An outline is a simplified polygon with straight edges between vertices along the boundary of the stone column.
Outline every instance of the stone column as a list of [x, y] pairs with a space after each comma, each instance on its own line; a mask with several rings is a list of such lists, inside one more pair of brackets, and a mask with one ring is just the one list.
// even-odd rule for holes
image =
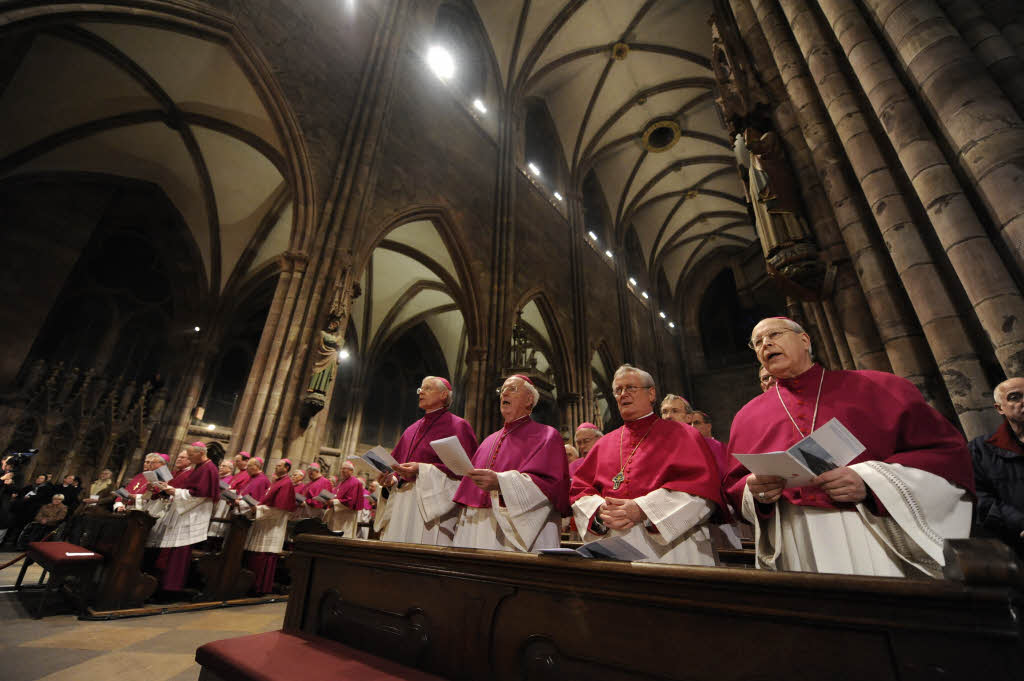
[[987, 68], [1020, 113], [1024, 112], [1024, 61], [1006, 37], [992, 21], [975, 0], [937, 0], [969, 46]]
[[487, 404], [487, 386], [484, 380], [487, 351], [482, 345], [468, 348], [466, 355], [467, 370], [465, 384], [465, 411], [464, 418], [472, 425], [478, 436], [482, 439], [483, 434], [479, 426], [483, 419], [480, 412], [481, 406]]
[[570, 271], [572, 283], [571, 313], [573, 320], [571, 356], [569, 360], [572, 370], [568, 389], [577, 395], [577, 399], [570, 403], [570, 410], [566, 422], [571, 431], [582, 420], [581, 415], [591, 408], [590, 387], [590, 346], [587, 320], [586, 297], [586, 274], [583, 265], [583, 240], [585, 236], [585, 223], [582, 202], [582, 178], [576, 178], [575, 185], [565, 198], [567, 205], [570, 228]]
[[[764, 26], [776, 23], [783, 30], [782, 21], [787, 20], [831, 120], [873, 213], [897, 271], [919, 319], [965, 432], [972, 437], [987, 431], [991, 423], [991, 399], [986, 397], [991, 388], [966, 328], [913, 218], [913, 213], [869, 128], [855, 90], [848, 81], [805, 0], [780, 0], [781, 9], [762, 0], [755, 5]], [[796, 64], [803, 64], [800, 55], [794, 55]]]
[[[859, 367], [893, 371], [922, 387], [937, 381], [929, 351], [901, 290], [901, 285], [877, 237], [873, 236], [873, 219], [861, 202], [859, 191], [848, 179], [841, 149], [832, 136], [827, 116], [787, 31], [777, 22], [764, 32], [749, 0], [729, 0], [741, 34], [753, 54], [759, 70], [763, 73], [778, 104], [775, 115], [785, 122], [783, 129], [793, 128], [788, 122], [795, 119], [821, 181], [821, 187], [829, 202], [875, 326], [884, 345], [885, 357], [869, 351], [858, 356]], [[864, 330], [844, 317], [844, 329], [848, 338], [857, 333], [870, 337], [870, 329]], [[856, 304], [855, 300], [838, 298], [839, 308]], [[840, 268], [838, 281], [842, 282], [844, 271]], [[926, 395], [932, 396], [934, 391], [926, 390]], [[851, 339], [851, 348], [858, 345]]]
[[[1019, 274], [1024, 272], [1024, 166], [1024, 121], [953, 26], [934, 0], [864, 0], [889, 46], [900, 60], [910, 81], [933, 114], [933, 119], [976, 189], [1001, 236]], [[1010, 331], [1020, 338], [1021, 331], [1007, 318]]]
[[1022, 59], [1024, 59], [1024, 8], [1018, 0], [980, 0], [981, 5], [986, 14], [993, 23], [1000, 28], [1000, 31]]
[[[918, 196], [1004, 370], [1011, 376], [1024, 374], [1024, 298], [989, 238], [943, 153], [859, 11], [842, 0], [822, 0], [819, 4], [858, 77], [872, 107], [882, 124]], [[801, 15], [810, 28], [818, 26], [809, 13]], [[797, 0], [796, 4], [805, 4], [807, 0]], [[1024, 147], [1019, 158], [1024, 160]]]

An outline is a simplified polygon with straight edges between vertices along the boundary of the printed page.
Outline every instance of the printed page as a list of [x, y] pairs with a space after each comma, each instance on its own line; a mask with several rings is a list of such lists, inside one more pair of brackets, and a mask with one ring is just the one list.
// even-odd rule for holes
[[381, 473], [387, 473], [392, 471], [392, 467], [398, 463], [384, 447], [378, 445], [360, 456], [365, 461]]
[[448, 437], [430, 442], [430, 444], [444, 464], [455, 474], [461, 476], [465, 475], [474, 469], [473, 465], [464, 449], [456, 436], [450, 436]]

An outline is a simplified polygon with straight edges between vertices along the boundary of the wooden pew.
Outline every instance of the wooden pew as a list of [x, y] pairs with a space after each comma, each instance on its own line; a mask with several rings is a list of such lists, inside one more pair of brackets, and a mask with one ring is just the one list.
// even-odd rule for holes
[[94, 610], [105, 611], [140, 607], [157, 589], [157, 579], [141, 571], [146, 539], [156, 520], [142, 511], [129, 511], [125, 513], [115, 513], [99, 508], [87, 508], [78, 512], [69, 522], [67, 541], [104, 555], [103, 566], [95, 583], [83, 586], [85, 602]]
[[246, 596], [253, 587], [255, 576], [253, 572], [243, 567], [243, 557], [245, 544], [252, 521], [245, 516], [235, 515], [228, 522], [228, 528], [221, 547], [218, 551], [199, 556], [193, 563], [204, 581], [203, 591], [196, 597], [196, 601], [225, 601]]
[[939, 678], [1019, 679], [1024, 663], [1021, 631], [1012, 604], [1021, 602], [1021, 568], [1005, 546], [982, 539], [949, 543], [949, 580], [920, 580], [770, 572], [740, 569], [630, 564], [569, 558], [359, 541], [306, 535], [299, 538], [290, 560], [294, 581], [283, 632], [326, 638], [450, 679], [776, 679], [793, 678], [929, 680]]

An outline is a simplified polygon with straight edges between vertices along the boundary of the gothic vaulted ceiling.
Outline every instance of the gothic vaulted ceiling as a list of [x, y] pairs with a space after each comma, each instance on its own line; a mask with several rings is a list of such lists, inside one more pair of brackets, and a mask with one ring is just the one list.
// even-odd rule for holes
[[592, 168], [600, 182], [614, 226], [615, 248], [620, 248], [631, 225], [636, 231], [652, 282], [663, 271], [673, 291], [701, 259], [720, 247], [745, 247], [757, 239], [749, 218], [730, 143], [713, 104], [713, 83], [710, 69], [711, 35], [708, 22], [712, 0], [475, 0], [475, 4], [490, 39], [506, 90], [544, 99], [556, 126], [571, 176], [582, 179]]
[[85, 22], [45, 28], [19, 38], [20, 55], [0, 98], [0, 119], [5, 133], [0, 139], [0, 177], [56, 172], [90, 173], [141, 179], [160, 186], [181, 215], [202, 258], [208, 289], [216, 295], [233, 280], [239, 281], [287, 248], [291, 229], [291, 212], [281, 140], [263, 103], [227, 45], [151, 26]]

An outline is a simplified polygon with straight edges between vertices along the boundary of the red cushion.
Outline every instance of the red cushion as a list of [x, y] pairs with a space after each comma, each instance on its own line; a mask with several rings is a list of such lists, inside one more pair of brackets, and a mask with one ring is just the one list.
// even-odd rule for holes
[[440, 677], [319, 637], [273, 631], [259, 634], [210, 642], [197, 649], [195, 659], [202, 666], [209, 669], [220, 677], [234, 681], [292, 681], [297, 678], [338, 680], [353, 679], [360, 681], [409, 680], [418, 681], [442, 681]]
[[[86, 548], [66, 542], [30, 542], [29, 547], [29, 556], [33, 561], [53, 565], [102, 561], [103, 556]], [[75, 556], [68, 556], [67, 553], [85, 553], [91, 555]]]

